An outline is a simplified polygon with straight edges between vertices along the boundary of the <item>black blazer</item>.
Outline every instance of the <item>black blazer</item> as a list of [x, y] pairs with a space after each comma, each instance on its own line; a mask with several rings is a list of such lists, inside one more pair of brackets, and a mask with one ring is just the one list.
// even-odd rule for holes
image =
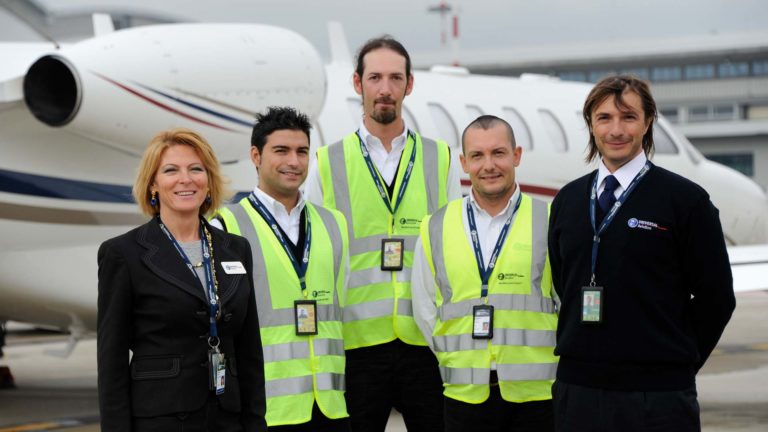
[[[98, 252], [98, 384], [102, 431], [132, 431], [132, 417], [152, 417], [196, 411], [210, 399], [207, 337], [209, 332], [208, 310], [204, 288], [186, 265], [171, 242], [161, 230], [157, 219], [103, 243]], [[210, 227], [222, 314], [218, 322], [218, 332], [221, 339], [220, 349], [227, 357], [225, 394], [217, 397], [221, 409], [239, 414], [245, 431], [266, 430], [265, 415], [266, 405], [262, 348], [253, 287], [251, 250], [247, 240]], [[249, 274], [227, 274], [221, 266], [225, 261], [240, 261]]]

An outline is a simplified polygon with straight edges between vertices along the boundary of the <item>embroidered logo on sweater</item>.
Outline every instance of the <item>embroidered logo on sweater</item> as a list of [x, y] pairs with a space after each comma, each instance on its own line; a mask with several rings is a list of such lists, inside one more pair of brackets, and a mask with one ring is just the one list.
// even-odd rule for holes
[[630, 218], [627, 222], [628, 227], [634, 229], [641, 229], [650, 231], [653, 230], [667, 231], [668, 228], [651, 221], [640, 220], [636, 218]]

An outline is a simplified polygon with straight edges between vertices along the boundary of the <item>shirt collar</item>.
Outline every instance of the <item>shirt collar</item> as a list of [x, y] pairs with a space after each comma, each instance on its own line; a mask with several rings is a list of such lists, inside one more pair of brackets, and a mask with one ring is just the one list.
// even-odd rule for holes
[[[256, 186], [253, 191], [256, 196], [273, 215], [277, 215], [278, 211], [283, 214], [288, 214], [288, 213], [284, 205], [268, 194]], [[305, 199], [303, 193], [299, 190], [299, 199], [291, 214], [295, 211], [302, 212], [305, 205]]]
[[637, 175], [646, 163], [647, 159], [644, 151], [641, 151], [640, 153], [613, 173], [610, 172], [601, 158], [598, 168], [598, 188], [602, 185], [603, 181], [607, 176], [612, 174], [619, 182], [623, 190], [626, 190], [631, 182]]
[[[379, 138], [371, 134], [366, 127], [363, 121], [361, 121], [359, 129], [360, 135], [363, 139], [366, 146], [369, 150], [373, 147], [375, 147], [385, 151], [383, 144]], [[409, 129], [406, 120], [403, 118], [404, 127], [402, 133], [393, 139], [392, 144], [392, 151], [404, 149], [408, 134]]]
[[[499, 216], [508, 217], [509, 213], [513, 209], [512, 202], [516, 203], [518, 198], [521, 193], [519, 184], [515, 183], [515, 190], [509, 201], [502, 212], [492, 217], [501, 217]], [[470, 194], [467, 196], [474, 210], [485, 215], [491, 216], [482, 208], [478, 204], [474, 195], [474, 190], [470, 188]]]

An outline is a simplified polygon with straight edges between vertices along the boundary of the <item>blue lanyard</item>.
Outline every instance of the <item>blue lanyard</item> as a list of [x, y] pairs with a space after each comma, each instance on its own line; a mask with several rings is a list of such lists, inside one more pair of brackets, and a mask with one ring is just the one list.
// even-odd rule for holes
[[[216, 319], [219, 309], [218, 297], [212, 269], [212, 262], [213, 258], [210, 250], [210, 246], [208, 242], [207, 231], [204, 227], [204, 224], [201, 220], [200, 227], [200, 234], [203, 259], [203, 264], [205, 272], [207, 295], [209, 303], [209, 312], [210, 338], [218, 338]], [[165, 233], [183, 259], [185, 263], [199, 282], [199, 277], [188, 257], [172, 234], [157, 216], [161, 230]]]
[[402, 200], [411, 176], [415, 161], [417, 149], [415, 135], [414, 137], [409, 130], [406, 140], [407, 145], [407, 139], [413, 139], [414, 144], [406, 170], [393, 207], [391, 203], [387, 192], [383, 185], [382, 180], [375, 166], [365, 145], [359, 130], [356, 133], [359, 140], [361, 151], [365, 160], [371, 176], [378, 190], [381, 197], [391, 214], [395, 214]]
[[600, 237], [611, 223], [619, 209], [624, 203], [640, 181], [647, 173], [653, 165], [650, 161], [646, 161], [646, 163], [632, 181], [627, 188], [619, 197], [603, 219], [599, 227], [597, 226], [596, 219], [597, 193], [597, 174], [596, 174], [592, 185], [590, 197], [590, 219], [594, 234], [593, 238], [591, 260], [591, 275], [590, 286], [595, 286], [595, 274]]
[[305, 243], [301, 263], [294, 255], [286, 240], [281, 233], [276, 220], [263, 203], [259, 199], [252, 191], [248, 198], [255, 209], [270, 227], [283, 248], [285, 252], [288, 256], [299, 279], [302, 292], [306, 291], [306, 284], [305, 277], [308, 266], [311, 237], [311, 228], [310, 217], [305, 215], [306, 225]]
[[521, 205], [522, 197], [522, 193], [520, 193], [512, 213], [506, 220], [495, 245], [487, 268], [485, 268], [484, 263], [481, 246], [479, 241], [473, 208], [472, 207], [471, 200], [467, 197], [467, 211], [469, 227], [478, 268], [482, 283], [481, 290], [481, 297], [486, 297], [488, 292], [488, 282], [496, 261], [509, 231], [514, 216]]

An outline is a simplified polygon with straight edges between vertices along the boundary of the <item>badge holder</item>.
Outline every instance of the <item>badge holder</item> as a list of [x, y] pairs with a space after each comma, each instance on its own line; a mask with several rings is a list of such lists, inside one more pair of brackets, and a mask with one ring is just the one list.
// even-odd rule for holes
[[382, 239], [381, 270], [388, 271], [401, 271], [403, 268], [403, 259], [404, 239]]
[[581, 318], [581, 322], [584, 323], [598, 324], [602, 322], [603, 314], [603, 287], [597, 286], [584, 286], [581, 291], [581, 303], [582, 309]]
[[217, 395], [223, 394], [225, 390], [226, 362], [225, 354], [221, 353], [218, 346], [219, 342], [218, 338], [210, 338], [212, 339], [216, 339], [216, 343], [214, 346], [209, 339], [209, 346], [212, 348], [208, 351], [209, 361], [209, 377], [210, 381], [209, 386], [210, 390], [214, 390]]
[[472, 339], [493, 339], [493, 313], [494, 309], [492, 305], [475, 305], [473, 308], [473, 328]]
[[295, 327], [296, 335], [300, 336], [313, 335], [318, 335], [317, 306], [317, 302], [314, 300], [297, 300], [294, 304]]

